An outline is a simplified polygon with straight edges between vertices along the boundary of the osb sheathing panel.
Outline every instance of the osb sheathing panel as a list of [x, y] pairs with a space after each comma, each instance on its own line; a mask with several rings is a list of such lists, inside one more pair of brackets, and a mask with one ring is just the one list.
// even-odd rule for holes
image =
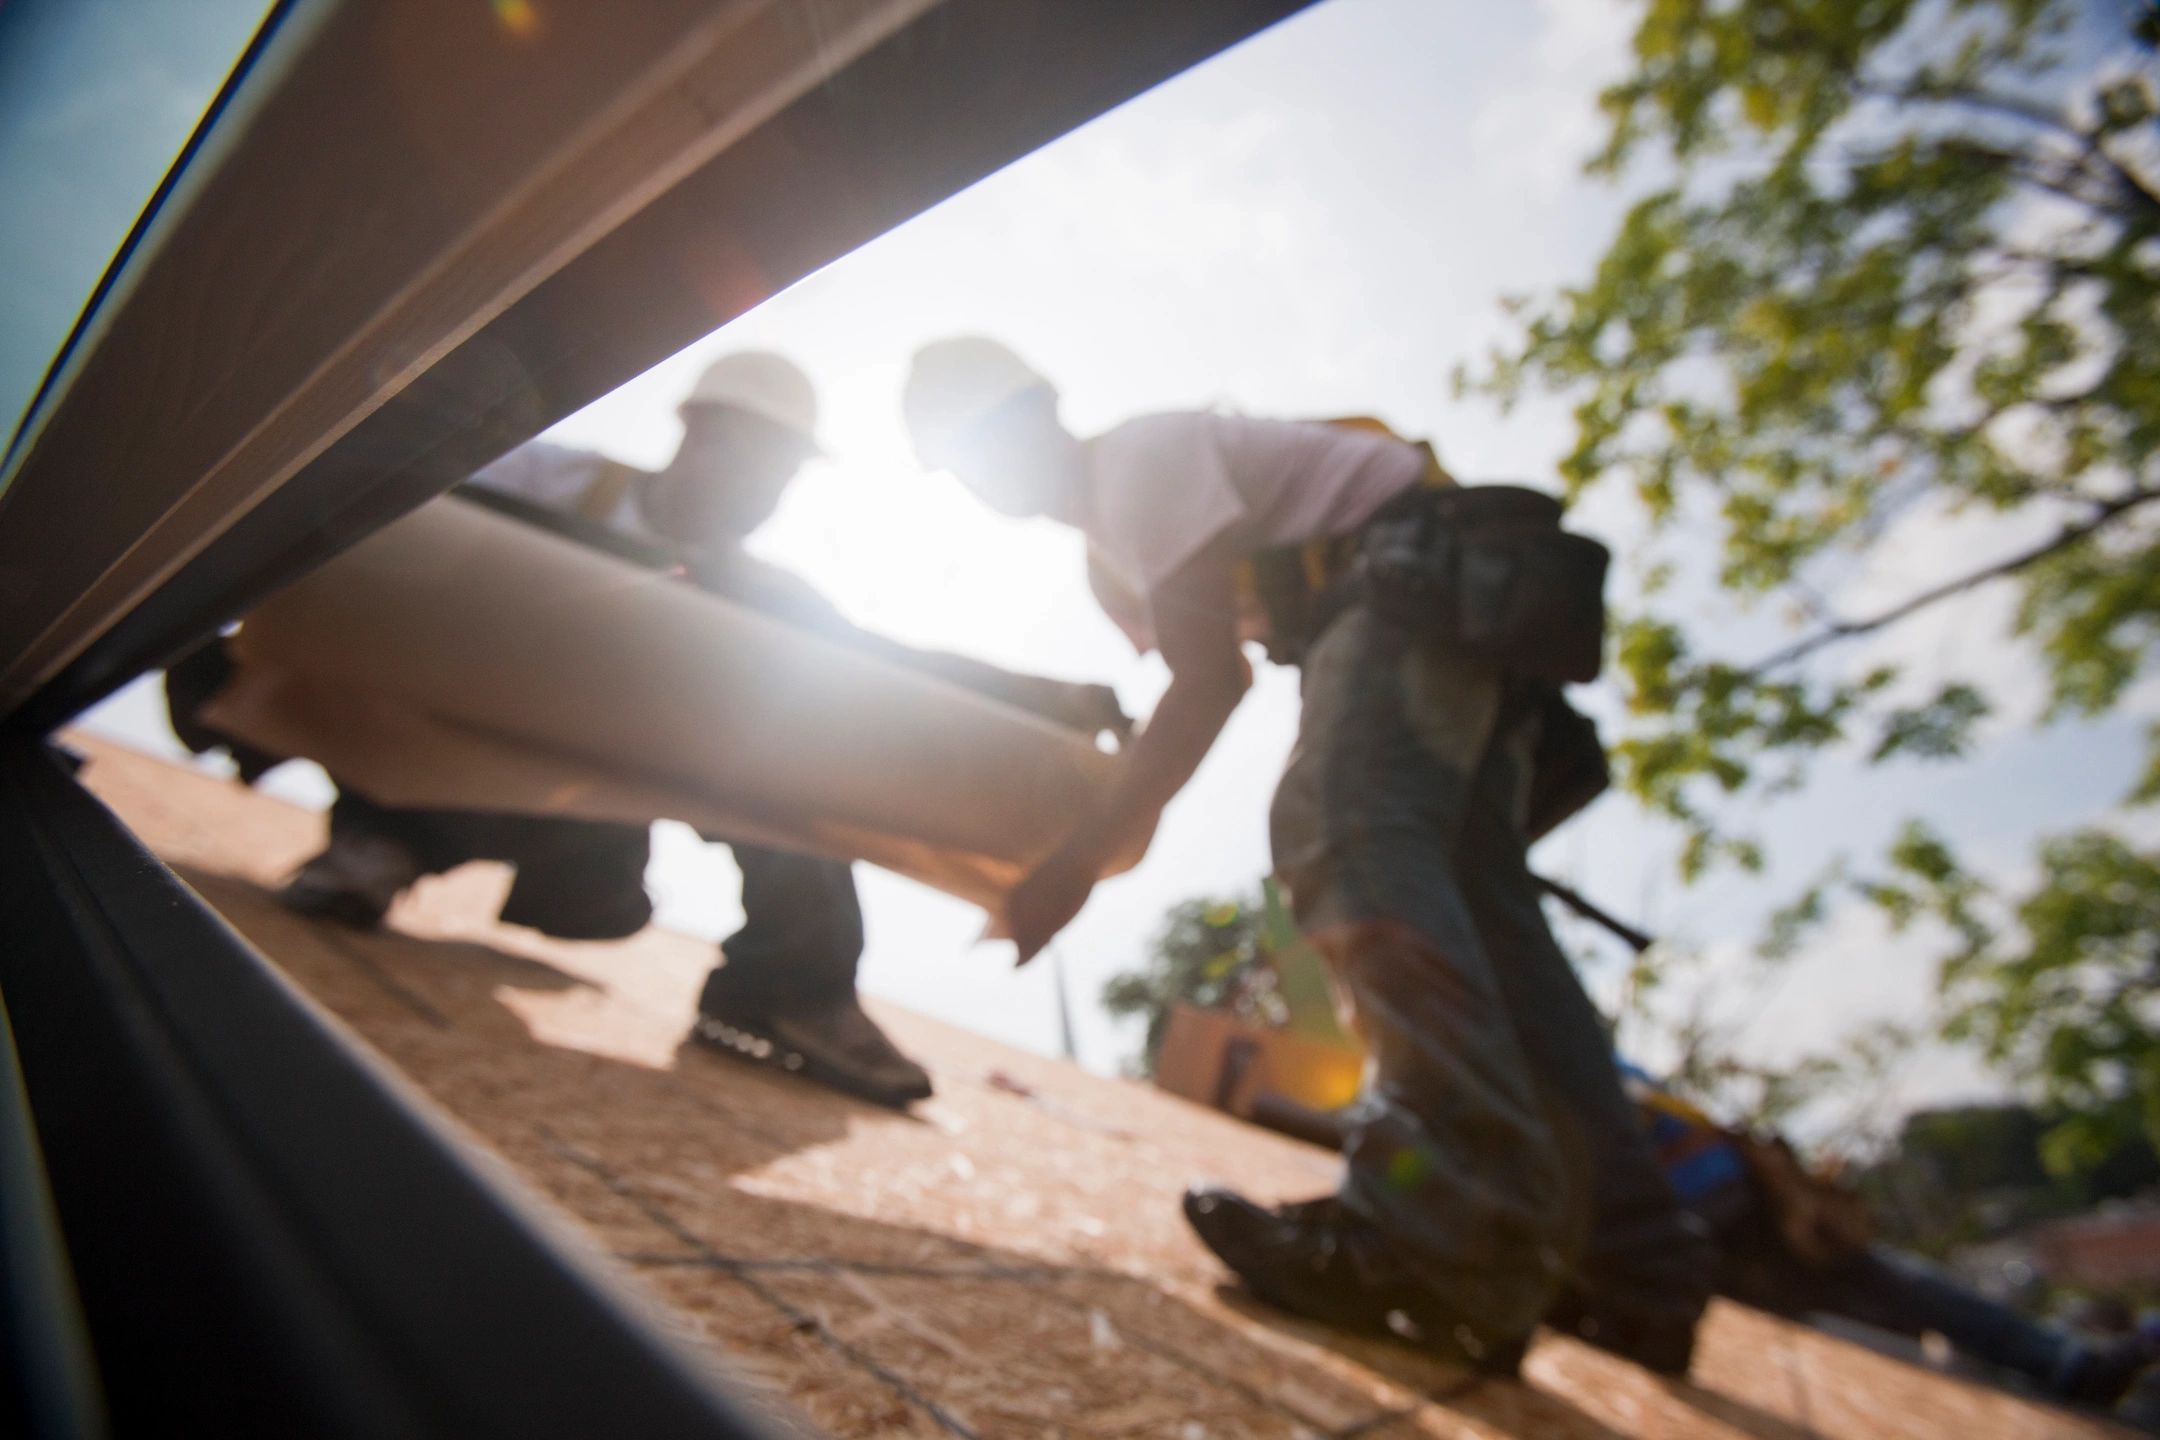
[[1483, 1381], [1392, 1344], [1344, 1337], [1250, 1305], [1183, 1226], [1176, 1198], [1190, 1179], [1220, 1178], [1268, 1199], [1312, 1195], [1333, 1183], [1333, 1157], [1133, 1084], [1104, 1080], [884, 1006], [878, 1016], [936, 1074], [938, 1097], [904, 1117], [678, 1046], [712, 948], [656, 929], [617, 945], [566, 945], [490, 921], [506, 876], [487, 866], [424, 882], [376, 936], [323, 928], [281, 912], [265, 891], [321, 840], [319, 816], [91, 739], [86, 781], [244, 934], [425, 1092], [473, 1139], [579, 1223], [672, 1329], [709, 1348], [740, 1385], [793, 1406], [839, 1437], [1499, 1437], [1832, 1440], [2101, 1436], [2108, 1427], [1912, 1366], [1734, 1306], [1713, 1308], [1690, 1383], [1667, 1382], [1571, 1340], [1544, 1338], [1516, 1382]]

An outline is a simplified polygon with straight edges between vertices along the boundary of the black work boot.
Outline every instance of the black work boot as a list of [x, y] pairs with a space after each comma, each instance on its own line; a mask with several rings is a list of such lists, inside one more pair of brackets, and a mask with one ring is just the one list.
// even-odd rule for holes
[[[2118, 1406], [2160, 1358], [2160, 1345], [2142, 1333], [2089, 1338], [2078, 1341], [2047, 1385], [2051, 1393], [2072, 1403], [2103, 1410]], [[2148, 1417], [2144, 1427], [2150, 1430], [2152, 1417]]]
[[1690, 1368], [1701, 1306], [1646, 1306], [1623, 1309], [1587, 1303], [1569, 1294], [1556, 1303], [1545, 1322], [1552, 1328], [1667, 1377], [1685, 1378]]
[[522, 867], [497, 917], [505, 923], [524, 925], [556, 939], [575, 941], [611, 941], [625, 939], [640, 933], [652, 920], [652, 903], [641, 882], [596, 884], [535, 869], [530, 875]]
[[[1691, 1365], [1697, 1327], [1716, 1286], [1720, 1248], [1708, 1221], [1684, 1211], [1663, 1219], [1645, 1210], [1606, 1231], [1606, 1252], [1565, 1285], [1544, 1317], [1548, 1326], [1662, 1375], [1684, 1379]], [[1618, 1233], [1630, 1237], [1625, 1248], [1610, 1243]]]
[[708, 990], [689, 1037], [695, 1042], [724, 1055], [781, 1070], [880, 1105], [901, 1109], [934, 1093], [929, 1074], [899, 1051], [862, 1009], [852, 992], [835, 1002], [812, 1007], [782, 1009], [743, 1004]]
[[362, 930], [378, 928], [397, 895], [423, 875], [422, 866], [411, 850], [396, 840], [374, 834], [335, 835], [325, 849], [304, 863], [278, 893], [279, 902], [295, 912]]
[[1332, 1197], [1269, 1209], [1225, 1189], [1198, 1187], [1185, 1192], [1184, 1215], [1203, 1241], [1259, 1299], [1286, 1311], [1348, 1331], [1394, 1337], [1446, 1359], [1493, 1375], [1515, 1375], [1526, 1350], [1528, 1337], [1485, 1334], [1428, 1288], [1407, 1277], [1376, 1228]]

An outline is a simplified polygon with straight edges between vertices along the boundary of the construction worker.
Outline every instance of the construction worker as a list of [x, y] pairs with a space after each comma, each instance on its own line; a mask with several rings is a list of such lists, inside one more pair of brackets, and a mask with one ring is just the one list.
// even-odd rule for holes
[[[1109, 690], [1018, 676], [960, 657], [919, 653], [855, 628], [802, 580], [746, 555], [742, 542], [771, 516], [800, 466], [817, 453], [815, 392], [799, 369], [778, 355], [746, 351], [708, 366], [680, 408], [684, 438], [667, 467], [651, 473], [590, 453], [534, 441], [474, 474], [464, 494], [582, 539], [678, 570], [701, 586], [831, 639], [948, 677], [1088, 731], [1124, 726]], [[860, 1007], [854, 981], [864, 942], [861, 911], [849, 863], [735, 843], [745, 919], [703, 987], [691, 1039], [723, 1053], [780, 1067], [878, 1103], [900, 1107], [931, 1094], [930, 1076], [896, 1048]], [[324, 849], [303, 864], [280, 894], [293, 910], [365, 929], [379, 925], [396, 897], [419, 878], [477, 859], [508, 861], [517, 872], [500, 918], [565, 939], [604, 940], [632, 935], [650, 921], [652, 905], [643, 883], [650, 835], [644, 826], [534, 816], [390, 808], [342, 784]], [[223, 652], [213, 648], [167, 675], [177, 733], [214, 743], [190, 712], [220, 683]], [[264, 757], [235, 756], [259, 772]]]
[[1054, 388], [1001, 344], [970, 337], [931, 344], [914, 357], [903, 406], [921, 462], [951, 472], [994, 510], [1070, 524], [1088, 537], [1095, 592], [1138, 648], [1160, 652], [1171, 680], [1105, 804], [1009, 895], [1004, 920], [1025, 961], [1079, 912], [1110, 858], [1144, 842], [1251, 684], [1245, 640], [1302, 669], [1301, 733], [1272, 808], [1272, 851], [1300, 926], [1320, 948], [1372, 1061], [1345, 1140], [1346, 1176], [1336, 1195], [1271, 1209], [1219, 1188], [1188, 1191], [1185, 1213], [1203, 1239], [1259, 1298], [1312, 1319], [1405, 1339], [1484, 1370], [1507, 1373], [1562, 1290], [1581, 1297], [1588, 1336], [1663, 1372], [1684, 1373], [1711, 1278], [1708, 1238], [1679, 1210], [1620, 1088], [1597, 1015], [1548, 929], [1524, 858], [1536, 755], [1562, 681], [1595, 669], [1601, 638], [1602, 548], [1559, 531], [1557, 503], [1516, 487], [1451, 488], [1430, 452], [1371, 424], [1282, 422], [1207, 411], [1146, 415], [1086, 440], [1065, 429]]
[[[2160, 1359], [2160, 1341], [2125, 1325], [2114, 1335], [2096, 1324], [2077, 1329], [2036, 1320], [1958, 1283], [1920, 1258], [1877, 1242], [1866, 1201], [1834, 1174], [1806, 1167], [1784, 1138], [1721, 1125], [1625, 1061], [1620, 1072], [1656, 1153], [1683, 1206], [1703, 1220], [1718, 1244], [1717, 1293], [1798, 1322], [1820, 1315], [1839, 1317], [1910, 1339], [1939, 1334], [1961, 1355], [2028, 1381], [2051, 1400], [2101, 1410], [2116, 1407]], [[1565, 1327], [1569, 1316], [1550, 1317]]]

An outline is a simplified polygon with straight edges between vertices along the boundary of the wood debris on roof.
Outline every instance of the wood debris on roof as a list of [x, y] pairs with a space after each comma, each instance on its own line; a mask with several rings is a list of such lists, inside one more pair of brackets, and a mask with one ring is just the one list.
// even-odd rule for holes
[[84, 736], [85, 782], [242, 933], [492, 1152], [573, 1219], [677, 1332], [712, 1350], [739, 1386], [783, 1402], [838, 1437], [1279, 1437], [1828, 1440], [2103, 1436], [2111, 1427], [1942, 1375], [1726, 1303], [1713, 1308], [1690, 1382], [1669, 1382], [1566, 1338], [1543, 1338], [1518, 1382], [1484, 1381], [1398, 1346], [1337, 1335], [1247, 1303], [1183, 1225], [1176, 1200], [1192, 1179], [1222, 1179], [1265, 1199], [1307, 1197], [1333, 1184], [1334, 1157], [1133, 1083], [1106, 1080], [886, 1006], [872, 1006], [900, 1043], [935, 1073], [938, 1096], [904, 1117], [679, 1045], [712, 947], [655, 929], [620, 944], [569, 944], [491, 921], [507, 875], [482, 865], [423, 882], [376, 935], [324, 928], [280, 910], [267, 890], [321, 842], [321, 816]]

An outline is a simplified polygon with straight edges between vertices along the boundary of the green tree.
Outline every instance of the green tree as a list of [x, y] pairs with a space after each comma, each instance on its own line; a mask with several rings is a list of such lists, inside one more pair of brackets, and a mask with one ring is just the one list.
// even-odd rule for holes
[[1892, 849], [1890, 875], [1862, 886], [1900, 925], [1931, 919], [1954, 939], [1943, 969], [1948, 1035], [1975, 1044], [1988, 1059], [2027, 1086], [2057, 1117], [2040, 1150], [2053, 1173], [2087, 1174], [2114, 1156], [2160, 1143], [2160, 851], [2142, 852], [2106, 831], [2086, 830], [2042, 845], [2039, 882], [2013, 902], [1963, 871], [1942, 838], [1913, 825]]
[[1938, 1256], [2073, 1208], [2076, 1200], [2062, 1181], [2045, 1172], [2038, 1150], [2048, 1122], [2032, 1107], [2021, 1105], [1978, 1105], [1920, 1111], [1906, 1117], [1888, 1152], [1858, 1175], [1858, 1184], [1892, 1242]]
[[[1633, 36], [1632, 73], [1601, 97], [1611, 128], [1593, 174], [1654, 178], [1585, 282], [1518, 308], [1520, 337], [1460, 381], [1510, 402], [1535, 389], [1572, 400], [1575, 438], [1561, 468], [1571, 496], [1599, 488], [1631, 492], [1649, 519], [1640, 607], [1618, 622], [1615, 658], [1629, 718], [1615, 755], [1625, 788], [1683, 830], [1682, 870], [1690, 879], [1721, 863], [1760, 866], [1760, 840], [1731, 820], [1804, 781], [1809, 763], [1834, 748], [1879, 763], [1970, 760], [1974, 728], [1998, 702], [1974, 675], [1937, 677], [1927, 694], [1893, 664], [1856, 664], [1852, 644], [1986, 586], [2015, 599], [2015, 634], [2046, 675], [2046, 718], [2103, 716], [2121, 704], [2160, 640], [2160, 183], [2149, 13], [2030, 0], [1646, 0]], [[2069, 928], [2096, 922], [2062, 886], [2088, 884], [2108, 839], [2095, 831], [2049, 849], [2042, 890], [2022, 902], [2026, 947], [2000, 938], [1954, 951], [1942, 972], [1953, 1001], [1951, 1028], [2049, 1096], [2114, 1106], [2132, 1091], [2160, 1114], [2160, 1081], [2123, 1081], [2119, 1055], [2097, 1089], [2076, 1036], [2121, 1017], [2083, 1002], [2070, 978], [2094, 963]], [[1874, 609], [1849, 614], [1824, 598], [1892, 525], [1914, 514], [2001, 515], [2027, 538]], [[1716, 654], [1689, 620], [1670, 554], [1674, 535], [1716, 539], [1711, 584], [1785, 631], [1754, 654]], [[2160, 725], [2144, 774], [2123, 776], [2128, 803], [2160, 800]], [[1786, 946], [1822, 911], [1786, 918]], [[2038, 1026], [2056, 1038], [2035, 1051], [2017, 1037]], [[2118, 844], [2105, 863], [2142, 864]]]
[[1938, 1255], [2054, 1217], [2083, 1210], [2104, 1200], [2132, 1195], [2160, 1180], [2160, 1156], [2136, 1139], [2114, 1150], [2097, 1165], [2067, 1173], [2043, 1163], [2042, 1151], [2063, 1122], [2062, 1114], [2023, 1104], [1961, 1106], [1918, 1111], [1905, 1118], [1893, 1145], [1857, 1178], [1892, 1241]]
[[1142, 968], [1113, 977], [1101, 991], [1102, 1006], [1115, 1017], [1145, 1016], [1145, 1040], [1135, 1068], [1141, 1076], [1152, 1076], [1173, 1006], [1181, 1003], [1229, 1011], [1264, 1025], [1282, 1024], [1282, 1004], [1265, 945], [1266, 909], [1258, 897], [1197, 898], [1171, 908]]

